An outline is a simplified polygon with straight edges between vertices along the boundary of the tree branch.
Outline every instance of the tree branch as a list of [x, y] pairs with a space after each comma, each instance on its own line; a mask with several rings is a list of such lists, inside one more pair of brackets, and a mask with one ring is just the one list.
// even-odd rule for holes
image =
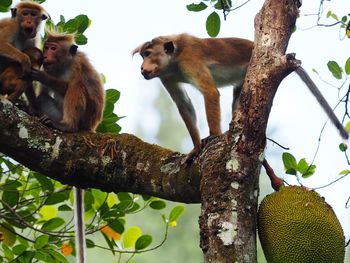
[[200, 203], [199, 184], [199, 174], [197, 161], [190, 165], [185, 162], [186, 156], [155, 145], [147, 144], [131, 134], [70, 133], [63, 133], [50, 129], [43, 125], [34, 117], [28, 115], [3, 98], [0, 102], [0, 151], [29, 168], [39, 172], [63, 183], [83, 188], [97, 188], [107, 192], [116, 192], [123, 191], [160, 197], [169, 200], [187, 203]]

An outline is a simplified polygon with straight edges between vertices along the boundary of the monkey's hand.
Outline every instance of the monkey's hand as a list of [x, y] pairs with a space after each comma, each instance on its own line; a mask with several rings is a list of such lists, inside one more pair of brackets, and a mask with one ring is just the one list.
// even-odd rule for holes
[[187, 155], [186, 158], [186, 162], [187, 164], [191, 164], [194, 160], [199, 154], [202, 148], [201, 146], [196, 146], [198, 147], [194, 147]]
[[41, 122], [46, 126], [53, 128], [53, 124], [51, 119], [46, 115], [44, 115], [40, 117], [39, 120]]
[[31, 70], [31, 74], [30, 75], [32, 80], [37, 80], [35, 81], [43, 82], [48, 78], [47, 73], [43, 71], [41, 71], [37, 69], [32, 68]]
[[22, 69], [22, 76], [25, 76], [30, 74], [31, 70], [31, 62], [29, 58], [30, 57], [24, 54], [22, 61], [21, 59]]

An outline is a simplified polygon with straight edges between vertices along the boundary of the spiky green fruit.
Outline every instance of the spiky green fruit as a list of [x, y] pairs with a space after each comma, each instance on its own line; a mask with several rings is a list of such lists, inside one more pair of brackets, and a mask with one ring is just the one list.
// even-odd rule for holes
[[259, 236], [266, 259], [270, 263], [343, 263], [345, 255], [345, 239], [343, 230], [335, 214], [331, 208], [318, 193], [306, 189], [298, 186], [284, 187], [278, 191], [267, 196], [263, 199], [260, 205], [258, 215], [258, 230]]

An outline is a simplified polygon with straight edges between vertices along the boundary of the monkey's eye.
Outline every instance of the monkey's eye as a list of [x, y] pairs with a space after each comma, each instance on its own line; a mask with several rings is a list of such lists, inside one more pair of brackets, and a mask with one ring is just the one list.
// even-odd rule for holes
[[58, 48], [56, 46], [52, 46], [51, 45], [50, 50], [54, 51]]
[[150, 51], [146, 51], [145, 52], [144, 51], [142, 55], [143, 57], [147, 57], [152, 53]]
[[29, 12], [27, 11], [23, 11], [22, 14], [22, 16], [28, 16], [29, 14]]

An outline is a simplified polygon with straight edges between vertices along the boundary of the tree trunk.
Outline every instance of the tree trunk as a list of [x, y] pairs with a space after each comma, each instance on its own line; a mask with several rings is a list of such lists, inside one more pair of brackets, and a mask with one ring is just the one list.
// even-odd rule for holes
[[205, 262], [226, 262], [249, 263], [257, 262], [256, 251], [256, 223], [257, 203], [259, 190], [258, 179], [262, 162], [264, 158], [265, 138], [266, 127], [273, 99], [279, 85], [283, 78], [295, 69], [298, 64], [292, 55], [285, 55], [286, 48], [298, 13], [299, 0], [267, 0], [255, 20], [255, 46], [246, 78], [239, 101], [239, 105], [234, 113], [229, 132], [208, 146], [201, 158], [200, 163], [201, 181], [200, 185], [202, 206], [200, 221], [201, 247], [204, 253]]

